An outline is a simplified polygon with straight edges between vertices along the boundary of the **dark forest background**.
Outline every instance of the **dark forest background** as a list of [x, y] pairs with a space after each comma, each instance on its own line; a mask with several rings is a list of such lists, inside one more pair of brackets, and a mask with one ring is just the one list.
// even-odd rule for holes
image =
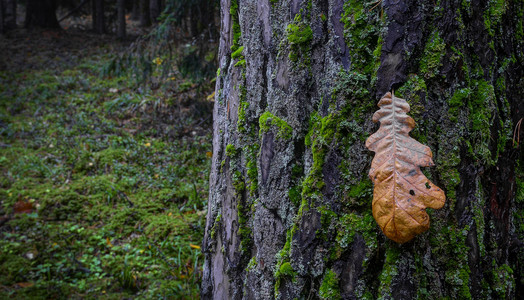
[[205, 222], [211, 149], [212, 112], [217, 64], [216, 50], [218, 43], [218, 2], [213, 0], [0, 0], [0, 298], [50, 299], [81, 298], [119, 299], [126, 298], [197, 298], [202, 274], [201, 244]]

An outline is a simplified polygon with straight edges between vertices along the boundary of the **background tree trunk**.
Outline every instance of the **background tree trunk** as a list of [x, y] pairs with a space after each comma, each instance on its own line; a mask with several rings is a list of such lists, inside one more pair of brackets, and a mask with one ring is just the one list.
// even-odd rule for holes
[[140, 2], [140, 26], [143, 27], [147, 27], [151, 25], [151, 21], [149, 11], [149, 0], [139, 0]]
[[125, 38], [126, 34], [126, 24], [125, 5], [125, 0], [118, 0], [117, 4], [118, 16], [118, 28], [117, 37], [120, 38]]
[[17, 26], [17, 5], [15, 0], [5, 0], [3, 6], [4, 4], [4, 28], [7, 30], [15, 29]]
[[[40, 27], [43, 28], [60, 28], [56, 15], [56, 0], [26, 0], [26, 12], [25, 27], [28, 28]], [[16, 14], [15, 19], [16, 21]]]
[[160, 0], [149, 0], [149, 4], [150, 18], [152, 22], [157, 23], [158, 21], [158, 17], [160, 16], [162, 9], [162, 4]]
[[[523, 115], [524, 66], [522, 17], [524, 9], [519, 1], [359, 1], [355, 0], [289, 1], [221, 0], [221, 34], [214, 114], [214, 146], [206, 231], [203, 246], [205, 257], [202, 291], [203, 299], [291, 299], [295, 298], [354, 299], [432, 299], [446, 297], [452, 299], [523, 298], [523, 266], [524, 164], [522, 147], [513, 137], [514, 129]], [[431, 229], [402, 246], [385, 238], [371, 215], [373, 187], [368, 175], [373, 154], [364, 147], [365, 139], [379, 127], [370, 120], [379, 98], [392, 89], [411, 104], [411, 115], [418, 124], [411, 135], [432, 149], [436, 166], [424, 170], [428, 178], [447, 192], [446, 206], [439, 210], [427, 209], [431, 219]]]
[[136, 21], [140, 19], [140, 15], [139, 0], [132, 0], [132, 4], [131, 19], [135, 21]]
[[5, 29], [4, 28], [4, 17], [5, 11], [4, 0], [0, 0], [0, 33], [4, 33]]
[[93, 0], [92, 5], [92, 13], [93, 29], [96, 33], [101, 34], [102, 34], [106, 33], [105, 18], [104, 4], [104, 0]]

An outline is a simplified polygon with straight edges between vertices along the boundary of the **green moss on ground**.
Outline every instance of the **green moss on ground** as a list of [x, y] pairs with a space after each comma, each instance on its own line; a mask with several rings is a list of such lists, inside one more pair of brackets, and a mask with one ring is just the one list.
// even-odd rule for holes
[[[103, 48], [79, 51], [78, 66], [56, 66], [43, 70], [36, 69], [17, 73], [6, 70], [0, 71], [0, 123], [6, 124], [0, 133], [0, 157], [0, 216], [10, 216], [0, 227], [0, 298], [41, 299], [82, 298], [190, 298], [198, 296], [202, 257], [200, 247], [203, 235], [210, 163], [211, 136], [209, 132], [172, 139], [147, 125], [153, 121], [152, 112], [173, 111], [180, 105], [165, 89], [151, 90], [147, 87], [136, 91], [131, 76], [125, 75], [100, 79], [100, 71], [109, 58]], [[28, 214], [14, 214], [15, 203], [28, 202], [33, 210]], [[180, 124], [191, 126], [184, 118]], [[178, 82], [177, 86], [192, 85]]]

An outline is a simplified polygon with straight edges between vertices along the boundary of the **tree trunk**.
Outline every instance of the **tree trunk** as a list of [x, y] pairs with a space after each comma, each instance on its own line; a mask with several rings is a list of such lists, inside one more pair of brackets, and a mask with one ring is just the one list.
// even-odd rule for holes
[[118, 28], [117, 37], [123, 39], [121, 38], [125, 38], [126, 34], [126, 25], [125, 6], [125, 0], [118, 0], [117, 4], [118, 16]]
[[92, 15], [93, 29], [96, 33], [101, 34], [107, 33], [106, 32], [105, 19], [104, 4], [104, 0], [93, 0], [92, 5]]
[[[524, 249], [524, 154], [517, 138], [524, 135], [518, 124], [523, 115], [524, 66], [522, 17], [524, 8], [519, 1], [359, 1], [355, 0], [287, 1], [221, 0], [221, 33], [214, 113], [213, 157], [206, 229], [203, 246], [205, 257], [201, 297], [205, 299], [317, 299], [439, 299], [511, 299], [523, 297]], [[431, 220], [430, 230], [401, 245], [386, 239], [370, 213], [374, 187], [367, 175], [374, 154], [365, 148], [365, 139], [379, 127], [371, 120], [381, 96], [391, 90], [408, 101], [417, 126], [410, 135], [431, 148], [436, 166], [423, 170], [427, 177], [446, 192], [446, 205], [440, 210], [427, 209]]]
[[4, 23], [4, 17], [5, 11], [4, 0], [0, 0], [0, 35], [2, 32], [3, 34], [5, 30]]
[[[60, 28], [56, 15], [56, 0], [26, 0], [26, 12], [25, 27], [28, 28], [40, 27], [41, 28]], [[16, 14], [15, 16], [14, 16], [16, 21]]]
[[147, 27], [151, 25], [151, 21], [149, 11], [149, 0], [139, 0], [140, 8], [140, 26], [143, 27]]
[[132, 4], [131, 19], [135, 21], [136, 21], [140, 19], [140, 15], [139, 0], [132, 0]]
[[7, 30], [15, 29], [17, 26], [17, 5], [15, 0], [5, 0], [3, 5], [4, 9], [4, 14], [3, 18], [4, 22], [4, 29]]
[[162, 7], [162, 4], [160, 0], [149, 0], [149, 4], [150, 18], [152, 22], [156, 23], [158, 22], [158, 18], [160, 15]]

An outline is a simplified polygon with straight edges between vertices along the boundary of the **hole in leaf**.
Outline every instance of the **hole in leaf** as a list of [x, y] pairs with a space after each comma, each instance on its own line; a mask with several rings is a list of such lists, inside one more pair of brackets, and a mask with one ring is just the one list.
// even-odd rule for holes
[[425, 185], [426, 188], [429, 189], [432, 187], [430, 185], [429, 182], [426, 182]]
[[415, 193], [414, 190], [410, 190], [409, 192], [411, 196], [412, 194], [412, 196], [416, 194]]

